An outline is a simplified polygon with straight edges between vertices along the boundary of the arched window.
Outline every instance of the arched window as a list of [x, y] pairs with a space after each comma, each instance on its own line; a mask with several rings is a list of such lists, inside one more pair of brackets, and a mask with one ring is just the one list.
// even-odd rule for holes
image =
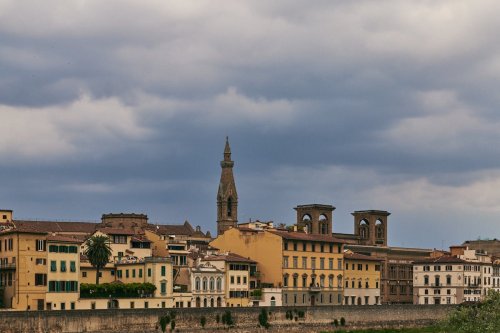
[[230, 217], [232, 216], [232, 199], [230, 196], [227, 201], [227, 216]]
[[203, 289], [204, 291], [207, 290], [207, 279], [205, 276], [203, 279]]
[[321, 214], [319, 218], [320, 232], [322, 234], [328, 234], [328, 219], [326, 215], [325, 214]]
[[205, 298], [203, 302], [205, 309], [207, 306], [207, 299]]
[[271, 305], [272, 306], [276, 306], [276, 301], [274, 296], [271, 297], [271, 303], [270, 301]]
[[215, 288], [215, 281], [213, 277], [211, 277], [210, 280], [210, 290], [214, 290]]
[[195, 288], [198, 292], [200, 289], [200, 278], [198, 277], [196, 277], [195, 282]]
[[368, 239], [369, 237], [369, 225], [367, 221], [365, 220], [361, 220], [359, 224], [359, 231], [361, 239]]
[[383, 239], [384, 237], [384, 229], [383, 224], [381, 220], [377, 220], [375, 225], [376, 227], [376, 235], [377, 239]]
[[325, 285], [325, 275], [321, 275], [320, 278], [320, 287], [322, 287], [322, 289]]
[[214, 307], [214, 300], [212, 297], [210, 300], [210, 307]]
[[222, 302], [221, 297], [218, 297], [217, 300], [217, 307], [221, 307], [222, 306]]
[[342, 275], [338, 275], [337, 278], [337, 286], [338, 288], [342, 287]]
[[197, 308], [201, 307], [201, 302], [200, 297], [197, 297], [196, 300], [196, 307], [199, 307]]
[[333, 288], [334, 283], [334, 279], [333, 275], [329, 275], [329, 287], [332, 288]]
[[218, 292], [219, 291], [222, 289], [222, 282], [220, 277], [218, 277], [216, 283]]

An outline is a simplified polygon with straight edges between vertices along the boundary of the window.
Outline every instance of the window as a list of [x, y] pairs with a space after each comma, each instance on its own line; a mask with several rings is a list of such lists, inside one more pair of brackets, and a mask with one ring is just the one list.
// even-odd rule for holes
[[297, 251], [298, 245], [295, 241], [293, 244], [293, 250], [296, 251]]
[[233, 284], [234, 284], [234, 276], [231, 276], [230, 279], [230, 283]]
[[307, 257], [302, 257], [302, 267], [303, 269], [307, 269]]
[[57, 266], [56, 261], [51, 261], [51, 272], [56, 272], [57, 270]]
[[311, 251], [314, 252], [315, 252], [315, 245], [313, 242], [311, 245]]
[[126, 244], [127, 239], [126, 235], [112, 235], [112, 242], [116, 244]]
[[380, 271], [380, 267], [382, 266], [378, 265], [375, 265], [375, 271]]
[[307, 251], [307, 247], [306, 242], [303, 242], [302, 245], [302, 249], [304, 252]]
[[325, 264], [325, 260], [324, 258], [320, 258], [320, 269], [325, 269], [324, 264]]
[[35, 286], [46, 286], [47, 284], [47, 275], [45, 274], [37, 274], [39, 273], [35, 274]]
[[149, 278], [150, 277], [152, 276], [152, 272], [151, 268], [148, 268], [147, 272], [149, 273], [147, 274]]
[[361, 271], [363, 270], [363, 265], [362, 264], [358, 264], [357, 267], [358, 270]]
[[342, 259], [338, 259], [337, 262], [337, 269], [340, 270], [342, 269]]
[[288, 275], [286, 275], [288, 274], [284, 275], [283, 280], [283, 285], [284, 287], [288, 287]]
[[284, 244], [284, 250], [288, 250], [288, 242], [285, 241]]
[[82, 272], [82, 277], [85, 278], [87, 277], [87, 272]]
[[294, 256], [293, 259], [293, 268], [298, 268], [298, 257]]
[[117, 278], [122, 278], [122, 270], [117, 270]]
[[217, 290], [219, 290], [219, 292], [222, 288], [222, 280], [219, 276], [219, 278], [217, 278], [217, 283], [216, 281], [217, 286]]
[[195, 279], [195, 290], [199, 291], [200, 289], [200, 279], [201, 278], [197, 277]]
[[132, 269], [132, 278], [135, 278], [136, 276], [136, 270], [134, 269]]
[[205, 276], [202, 280], [202, 288], [203, 290], [207, 290], [208, 288], [207, 282], [207, 278]]
[[333, 260], [331, 257], [329, 260], [329, 269], [332, 270], [333, 268]]
[[161, 282], [161, 294], [166, 294], [166, 282]]
[[241, 277], [239, 276], [237, 276], [237, 284], [241, 284]]
[[312, 269], [316, 269], [316, 258], [314, 257], [312, 258], [311, 259], [311, 267]]
[[166, 276], [166, 266], [161, 266], [161, 276], [164, 276], [162, 277]]
[[288, 268], [288, 256], [284, 256], [283, 259], [283, 268]]
[[214, 290], [215, 288], [215, 281], [213, 277], [211, 277], [209, 281], [209, 286], [210, 290]]
[[56, 245], [49, 245], [49, 252], [56, 253], [58, 252], [58, 246]]
[[125, 271], [126, 278], [129, 278], [129, 271], [127, 268]]
[[320, 252], [324, 252], [324, 246], [322, 243], [320, 246]]
[[58, 248], [59, 253], [69, 253], [69, 251], [68, 246], [64, 245], [59, 245], [59, 250]]
[[74, 261], [70, 261], [70, 271], [72, 272], [76, 272], [76, 262]]
[[36, 240], [36, 251], [46, 251], [46, 241], [44, 240]]
[[70, 304], [70, 308], [71, 310], [75, 310], [75, 302], [71, 302]]
[[46, 265], [46, 259], [42, 258], [36, 258], [35, 262], [37, 266], [38, 265]]

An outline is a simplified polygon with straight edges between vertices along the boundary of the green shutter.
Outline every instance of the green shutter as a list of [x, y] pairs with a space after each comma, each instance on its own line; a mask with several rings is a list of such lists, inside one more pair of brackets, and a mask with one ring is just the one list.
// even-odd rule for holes
[[57, 266], [56, 261], [51, 261], [51, 271], [53, 272], [57, 271]]
[[166, 267], [165, 266], [161, 266], [161, 276], [166, 276]]
[[76, 262], [74, 261], [70, 261], [70, 271], [72, 272], [76, 272]]
[[162, 282], [161, 285], [161, 293], [164, 294], [166, 293], [166, 282]]
[[66, 261], [61, 261], [61, 272], [66, 272]]

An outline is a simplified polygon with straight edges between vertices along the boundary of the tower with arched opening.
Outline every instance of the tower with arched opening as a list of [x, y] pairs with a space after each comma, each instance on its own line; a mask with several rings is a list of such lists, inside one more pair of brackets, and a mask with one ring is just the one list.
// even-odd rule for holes
[[224, 158], [221, 162], [221, 168], [222, 168], [217, 197], [217, 235], [221, 235], [228, 229], [232, 227], [236, 227], [238, 221], [237, 214], [238, 198], [233, 172], [234, 163], [231, 159], [231, 151], [228, 139], [226, 136], [226, 142], [224, 152]]
[[363, 211], [356, 211], [351, 214], [354, 216], [354, 229], [355, 233], [359, 238], [360, 244], [367, 245], [376, 245], [387, 246], [387, 220], [390, 213], [386, 211], [374, 210], [365, 210]]
[[294, 208], [297, 213], [297, 226], [301, 228], [311, 234], [317, 234], [330, 235], [332, 234], [333, 212], [336, 208], [331, 205], [315, 204], [310, 204], [306, 205], [299, 205]]

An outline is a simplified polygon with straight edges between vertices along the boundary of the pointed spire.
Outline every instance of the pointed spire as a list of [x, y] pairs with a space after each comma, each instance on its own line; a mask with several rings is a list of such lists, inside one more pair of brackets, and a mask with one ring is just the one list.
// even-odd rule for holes
[[231, 151], [229, 143], [228, 136], [226, 136], [226, 142], [224, 152], [224, 161], [231, 161]]

